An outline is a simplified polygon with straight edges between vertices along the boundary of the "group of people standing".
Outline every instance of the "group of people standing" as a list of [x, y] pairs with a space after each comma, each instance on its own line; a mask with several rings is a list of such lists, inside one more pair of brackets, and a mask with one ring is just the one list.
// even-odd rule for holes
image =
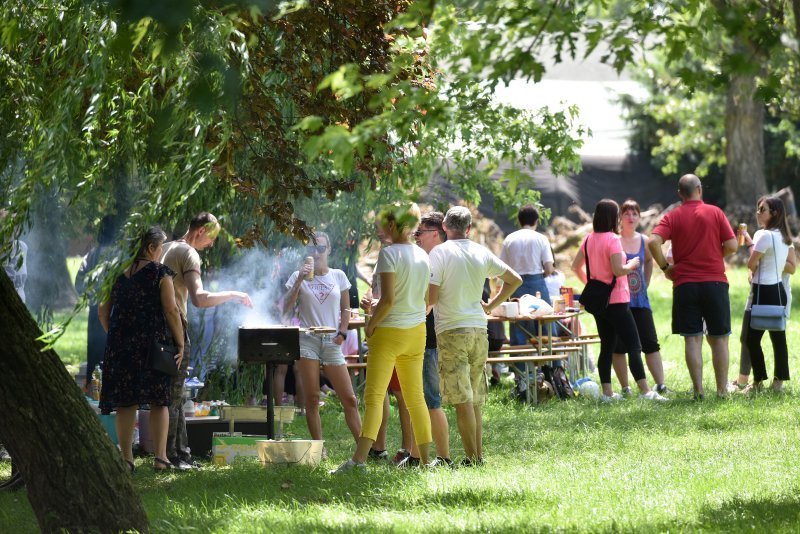
[[[611, 390], [611, 364], [620, 372], [616, 356], [627, 352], [630, 368], [644, 398], [664, 400], [663, 370], [656, 333], [646, 292], [654, 263], [673, 283], [672, 332], [683, 337], [687, 364], [696, 400], [704, 399], [702, 347], [703, 335], [710, 345], [718, 395], [725, 396], [736, 390], [761, 390], [767, 375], [761, 341], [764, 331], [750, 324], [750, 308], [755, 294], [759, 304], [784, 306], [788, 317], [790, 293], [787, 278], [795, 271], [796, 261], [784, 205], [778, 197], [763, 197], [757, 201], [757, 221], [760, 228], [752, 238], [746, 230], [741, 231], [742, 241], [750, 253], [747, 265], [752, 283], [742, 327], [743, 353], [740, 378], [732, 384], [728, 383], [728, 342], [731, 331], [731, 313], [724, 259], [739, 249], [738, 237], [720, 208], [702, 202], [702, 183], [694, 174], [680, 177], [678, 191], [682, 205], [664, 215], [648, 239], [635, 232], [640, 213], [639, 205], [629, 199], [620, 208], [614, 200], [604, 199], [597, 204], [593, 219], [593, 231], [583, 242], [572, 266], [582, 281], [587, 281], [584, 265], [588, 263], [591, 278], [614, 286], [607, 307], [594, 313], [601, 344], [598, 366], [602, 389], [602, 401], [620, 400], [623, 396]], [[773, 389], [781, 391], [789, 373], [785, 331], [769, 331], [775, 354]], [[646, 354], [647, 363], [657, 383], [656, 391], [649, 391], [641, 359], [642, 349]], [[662, 245], [671, 241], [671, 261], [663, 254]], [[755, 381], [746, 388], [751, 363]], [[622, 236], [617, 235], [621, 220]]]

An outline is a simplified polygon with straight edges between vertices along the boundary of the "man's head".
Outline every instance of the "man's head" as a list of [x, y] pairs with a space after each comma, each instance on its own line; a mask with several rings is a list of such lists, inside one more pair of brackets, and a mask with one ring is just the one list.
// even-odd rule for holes
[[443, 221], [443, 227], [448, 239], [461, 239], [465, 238], [470, 228], [472, 220], [470, 210], [463, 206], [454, 206], [447, 211]]
[[202, 250], [213, 245], [218, 235], [221, 228], [217, 219], [213, 214], [206, 212], [201, 212], [191, 220], [189, 227], [188, 235], [186, 240], [197, 250]]
[[678, 194], [682, 201], [693, 200], [698, 200], [702, 199], [702, 187], [700, 179], [696, 175], [690, 174], [686, 174], [679, 179], [679, 183]]
[[537, 209], [533, 205], [529, 204], [524, 206], [519, 210], [518, 215], [518, 219], [520, 226], [524, 227], [527, 226], [534, 227], [538, 223], [539, 217], [539, 213]]
[[436, 211], [425, 214], [421, 219], [419, 227], [414, 234], [417, 244], [428, 254], [436, 246], [447, 240], [447, 237], [442, 226], [444, 216], [441, 212]]

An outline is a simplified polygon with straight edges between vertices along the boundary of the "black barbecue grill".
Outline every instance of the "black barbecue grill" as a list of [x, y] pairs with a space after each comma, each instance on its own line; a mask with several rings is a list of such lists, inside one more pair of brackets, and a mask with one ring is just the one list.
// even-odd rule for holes
[[267, 372], [265, 387], [267, 398], [267, 435], [269, 439], [274, 439], [274, 404], [272, 392], [273, 379], [276, 365], [289, 364], [300, 358], [299, 345], [299, 335], [300, 329], [296, 327], [276, 325], [272, 326], [247, 327], [243, 326], [239, 327], [238, 347], [238, 358], [240, 363], [246, 363], [265, 364]]

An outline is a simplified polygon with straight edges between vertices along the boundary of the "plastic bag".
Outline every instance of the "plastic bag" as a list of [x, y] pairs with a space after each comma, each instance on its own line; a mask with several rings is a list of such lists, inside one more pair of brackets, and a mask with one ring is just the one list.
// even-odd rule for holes
[[550, 303], [548, 303], [542, 299], [528, 294], [524, 294], [519, 299], [520, 315], [530, 316], [532, 318], [536, 318], [545, 315], [552, 314], [554, 310]]

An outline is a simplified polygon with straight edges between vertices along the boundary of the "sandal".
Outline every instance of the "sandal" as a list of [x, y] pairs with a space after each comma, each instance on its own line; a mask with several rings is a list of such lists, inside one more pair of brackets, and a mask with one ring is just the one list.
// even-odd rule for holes
[[[167, 460], [164, 460], [154, 456], [154, 462], [153, 469], [157, 471], [166, 471], [170, 470], [174, 468], [173, 464]], [[156, 467], [160, 465], [163, 467]]]
[[126, 464], [128, 465], [130, 469], [130, 473], [133, 474], [135, 471], [135, 466], [133, 462], [128, 460], [125, 460]]

